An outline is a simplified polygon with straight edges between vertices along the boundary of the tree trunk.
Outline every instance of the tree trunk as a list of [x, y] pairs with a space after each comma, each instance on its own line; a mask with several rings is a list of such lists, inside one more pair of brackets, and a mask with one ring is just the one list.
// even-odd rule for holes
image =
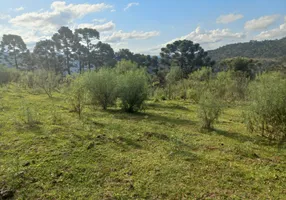
[[91, 70], [91, 64], [89, 59], [88, 61], [88, 68], [90, 72]]
[[82, 62], [83, 61], [79, 60], [79, 71], [81, 75], [82, 73]]
[[69, 63], [69, 58], [68, 54], [66, 58], [67, 60], [67, 71], [70, 76], [71, 73]]
[[18, 66], [16, 52], [14, 57], [16, 69], [18, 69]]

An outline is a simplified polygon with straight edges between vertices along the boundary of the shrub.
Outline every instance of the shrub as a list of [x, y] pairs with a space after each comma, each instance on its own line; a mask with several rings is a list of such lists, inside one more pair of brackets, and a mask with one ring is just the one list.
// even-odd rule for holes
[[127, 112], [136, 112], [142, 109], [143, 104], [146, 99], [147, 99], [148, 89], [147, 85], [148, 81], [148, 79], [145, 70], [141, 69], [136, 69], [138, 70], [133, 70], [129, 71], [124, 74], [120, 75], [119, 82], [119, 96], [121, 100], [122, 104], [122, 108]]
[[87, 87], [90, 93], [92, 101], [92, 104], [96, 105], [100, 105], [104, 110], [106, 110], [108, 106], [114, 105], [117, 95], [117, 76], [113, 69], [103, 68], [98, 71], [98, 72], [94, 71], [89, 74], [88, 73], [87, 83]]
[[0, 85], [2, 84], [6, 84], [10, 82], [14, 82], [18, 81], [20, 75], [19, 71], [15, 70], [17, 69], [12, 68], [8, 68], [1, 65], [0, 66]]
[[200, 99], [202, 92], [203, 91], [211, 86], [209, 83], [212, 78], [212, 72], [211, 68], [203, 67], [202, 68], [196, 71], [189, 75], [189, 89], [187, 92], [187, 96], [196, 103], [197, 103], [201, 100]]
[[277, 140], [281, 142], [285, 141], [286, 137], [286, 79], [281, 76], [281, 74], [276, 72], [272, 73], [266, 73], [259, 76], [250, 86], [250, 96], [251, 104], [247, 115], [248, 127], [250, 131], [260, 131], [261, 135], [266, 137], [271, 140]]
[[39, 69], [39, 70], [34, 71], [33, 78], [33, 84], [37, 87], [41, 89], [51, 98], [52, 96], [52, 92], [56, 90], [59, 85], [59, 84], [61, 77], [58, 75], [53, 71], [48, 71], [43, 69]]
[[86, 98], [87, 96], [85, 80], [86, 76], [82, 75], [79, 75], [79, 76], [73, 79], [70, 84], [68, 88], [68, 102], [70, 105], [72, 109], [72, 111], [76, 112], [78, 115], [80, 119], [86, 102]]
[[226, 102], [231, 102], [239, 100], [244, 100], [246, 96], [248, 84], [250, 79], [246, 77], [244, 73], [237, 72], [228, 70], [230, 71], [225, 71], [217, 73], [216, 76], [215, 83], [213, 86], [217, 91], [220, 98]]
[[201, 121], [201, 128], [209, 130], [213, 128], [213, 126], [214, 122], [218, 119], [221, 113], [222, 109], [222, 104], [216, 94], [214, 94], [214, 92], [208, 89], [208, 90], [203, 91], [201, 96], [200, 96], [198, 112], [198, 116]]
[[131, 61], [127, 60], [123, 60], [121, 61], [116, 64], [116, 68], [115, 69], [118, 74], [122, 74], [132, 70], [137, 70], [138, 68], [138, 64], [135, 63]]
[[169, 99], [173, 99], [174, 98], [174, 94], [176, 90], [175, 86], [177, 82], [181, 79], [182, 79], [182, 71], [180, 67], [176, 66], [172, 66], [169, 73], [166, 76], [167, 85], [168, 97]]
[[38, 125], [40, 122], [39, 117], [40, 115], [35, 108], [32, 107], [32, 106], [25, 103], [22, 103], [22, 106], [20, 108], [20, 118], [23, 123], [29, 127], [33, 127]]

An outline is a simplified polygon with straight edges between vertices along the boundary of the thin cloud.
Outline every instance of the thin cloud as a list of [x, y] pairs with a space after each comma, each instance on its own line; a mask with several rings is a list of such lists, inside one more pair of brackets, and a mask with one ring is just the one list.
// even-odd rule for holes
[[137, 2], [131, 2], [133, 3], [129, 3], [124, 9], [124, 11], [126, 11], [133, 6], [139, 6], [139, 3]]
[[244, 16], [241, 14], [229, 14], [227, 15], [223, 15], [219, 16], [216, 20], [216, 23], [227, 24], [243, 18]]
[[23, 11], [24, 9], [24, 7], [19, 7], [14, 9], [16, 10], [14, 11], [20, 12], [18, 11]]
[[142, 40], [148, 39], [153, 37], [161, 35], [160, 34], [160, 32], [156, 31], [145, 32], [141, 31], [124, 32], [121, 30], [119, 31], [115, 31], [117, 32], [112, 33], [112, 35], [104, 37], [103, 40], [105, 42], [112, 43], [116, 43], [127, 40], [131, 39]]
[[253, 19], [245, 23], [244, 28], [247, 30], [254, 30], [252, 31], [259, 30], [263, 30], [267, 28], [273, 24], [278, 20], [279, 16], [280, 15], [271, 15], [267, 16], [263, 16], [257, 19]]
[[88, 23], [80, 24], [79, 23], [78, 28], [90, 28], [95, 29], [100, 32], [104, 32], [113, 30], [114, 28], [115, 30], [115, 24], [111, 21], [109, 22], [108, 22], [104, 24], [97, 25]]

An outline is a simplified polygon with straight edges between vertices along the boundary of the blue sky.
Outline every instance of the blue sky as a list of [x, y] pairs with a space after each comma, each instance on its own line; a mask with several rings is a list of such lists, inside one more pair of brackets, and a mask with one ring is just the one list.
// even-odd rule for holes
[[49, 39], [57, 30], [60, 26], [68, 26], [72, 29], [86, 27], [95, 28], [99, 30], [101, 34], [101, 40], [110, 44], [116, 50], [123, 48], [128, 48], [135, 52], [153, 54], [158, 54], [161, 47], [169, 43], [178, 39], [188, 39], [201, 44], [204, 49], [213, 49], [229, 43], [242, 42], [252, 40], [279, 39], [286, 36], [286, 0], [241, 0], [237, 1], [215, 0], [179, 0], [175, 1], [171, 0], [103, 0], [68, 0], [64, 1], [46, 0], [15, 0], [1, 2], [0, 13], [0, 36], [10, 33], [20, 35], [31, 49], [37, 40]]

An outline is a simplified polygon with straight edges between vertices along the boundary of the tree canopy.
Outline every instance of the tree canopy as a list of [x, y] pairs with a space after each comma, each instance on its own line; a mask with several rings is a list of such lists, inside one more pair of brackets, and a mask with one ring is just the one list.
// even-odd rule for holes
[[197, 43], [193, 43], [192, 41], [188, 40], [179, 40], [172, 43], [161, 49], [161, 53], [160, 54], [162, 61], [162, 63], [168, 66], [170, 66], [173, 64], [177, 65], [177, 66], [181, 67], [182, 70], [185, 76], [197, 69], [203, 66], [210, 66], [214, 65], [214, 63], [208, 56], [207, 52], [205, 52], [203, 48]]

